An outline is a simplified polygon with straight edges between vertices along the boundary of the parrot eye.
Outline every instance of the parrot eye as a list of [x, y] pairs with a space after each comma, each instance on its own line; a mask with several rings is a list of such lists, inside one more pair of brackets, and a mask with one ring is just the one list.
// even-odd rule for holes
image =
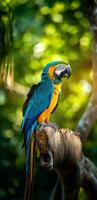
[[58, 69], [56, 70], [61, 70], [65, 67], [64, 66], [63, 64], [59, 64], [56, 68]]

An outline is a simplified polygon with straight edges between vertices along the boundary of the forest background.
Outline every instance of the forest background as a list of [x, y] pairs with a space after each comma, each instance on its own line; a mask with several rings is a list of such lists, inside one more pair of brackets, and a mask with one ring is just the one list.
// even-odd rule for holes
[[[31, 85], [39, 82], [42, 69], [49, 62], [55, 60], [65, 60], [70, 62], [72, 69], [72, 77], [68, 80], [64, 80], [62, 88], [62, 95], [56, 112], [51, 116], [51, 121], [56, 122], [61, 127], [67, 127], [74, 130], [76, 128], [77, 124], [85, 109], [92, 91], [92, 54], [93, 42], [92, 35], [88, 18], [86, 2], [85, 0], [61, 0], [57, 1], [53, 0], [0, 0], [0, 58], [1, 80], [2, 78], [2, 71], [7, 73], [7, 89], [4, 80], [0, 82], [0, 159], [0, 199], [5, 200], [9, 199], [15, 200], [19, 200], [23, 199], [25, 166], [24, 167], [25, 154], [22, 148], [21, 149], [23, 138], [20, 128], [22, 117], [22, 106], [27, 92]], [[36, 183], [36, 189], [37, 193], [36, 198], [38, 200], [44, 200], [49, 198], [51, 191], [56, 179], [56, 174], [45, 172], [37, 166]], [[95, 124], [87, 140], [84, 145], [83, 150], [84, 154], [87, 156], [97, 165], [97, 124]], [[80, 192], [80, 199], [85, 200], [87, 199], [82, 189]], [[14, 67], [14, 84], [12, 84], [13, 80], [13, 72], [11, 71]], [[8, 88], [13, 89], [10, 92]]]

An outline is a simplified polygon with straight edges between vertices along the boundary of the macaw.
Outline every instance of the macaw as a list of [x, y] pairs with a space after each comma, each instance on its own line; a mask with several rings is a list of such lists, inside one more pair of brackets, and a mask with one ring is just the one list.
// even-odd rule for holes
[[[65, 61], [55, 61], [46, 65], [46, 66], [43, 70], [41, 78], [41, 82], [33, 88], [34, 87], [31, 88], [26, 101], [25, 102], [23, 108], [23, 114], [24, 118], [22, 124], [22, 131], [24, 134], [24, 139], [26, 148], [26, 152], [28, 152], [29, 147], [29, 143], [32, 135], [36, 130], [39, 124], [42, 122], [48, 121], [50, 117], [51, 112], [52, 113], [56, 106], [58, 102], [59, 94], [60, 96], [62, 82], [62, 78], [66, 77], [70, 77], [71, 73], [71, 69], [69, 64], [64, 62]], [[27, 172], [28, 170], [28, 165], [27, 167]]]
[[69, 64], [64, 62], [65, 61], [55, 61], [47, 64], [44, 68], [41, 76], [41, 80], [39, 84], [31, 88], [23, 107], [23, 115], [24, 117], [22, 123], [22, 132], [24, 135], [24, 143], [26, 151], [26, 173], [28, 176], [29, 172], [29, 165], [30, 145], [30, 141], [33, 135], [36, 131], [40, 123], [44, 122], [48, 122], [51, 114], [55, 108], [58, 102], [59, 97], [60, 95], [62, 82], [62, 78], [67, 77], [69, 78], [71, 74], [71, 69]]

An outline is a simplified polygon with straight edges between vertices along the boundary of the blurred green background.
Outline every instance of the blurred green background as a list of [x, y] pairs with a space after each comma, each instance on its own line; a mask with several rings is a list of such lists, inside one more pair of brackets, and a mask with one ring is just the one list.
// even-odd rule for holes
[[[13, 53], [14, 57], [14, 72], [15, 78], [14, 91], [10, 92], [3, 87], [0, 87], [0, 200], [23, 200], [25, 165], [24, 167], [25, 154], [22, 148], [21, 149], [23, 138], [20, 129], [22, 117], [22, 106], [28, 89], [33, 84], [39, 82], [42, 69], [48, 62], [55, 60], [65, 60], [70, 62], [72, 69], [72, 77], [68, 80], [64, 80], [62, 88], [62, 94], [57, 111], [52, 115], [51, 120], [57, 123], [62, 127], [67, 127], [73, 129], [75, 129], [79, 119], [84, 111], [92, 91], [92, 35], [90, 31], [90, 26], [87, 15], [86, 0], [58, 0], [60, 1], [50, 0], [0, 0], [0, 59], [1, 67], [8, 56]], [[53, 173], [49, 174], [38, 168], [36, 179], [36, 200], [47, 200], [49, 196], [56, 177]], [[84, 152], [97, 166], [97, 123], [93, 128], [92, 132], [89, 137], [84, 146]], [[85, 200], [87, 199], [82, 190], [80, 191], [80, 200]], [[8, 43], [6, 38], [9, 38], [9, 46]]]

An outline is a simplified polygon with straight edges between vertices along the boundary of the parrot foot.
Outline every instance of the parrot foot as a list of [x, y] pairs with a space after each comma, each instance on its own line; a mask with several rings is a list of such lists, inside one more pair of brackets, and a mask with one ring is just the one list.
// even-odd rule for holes
[[49, 126], [55, 129], [56, 130], [60, 128], [56, 123], [53, 123], [49, 121], [48, 123], [44, 122], [40, 123], [39, 128], [40, 129], [42, 129], [44, 127], [48, 127]]

